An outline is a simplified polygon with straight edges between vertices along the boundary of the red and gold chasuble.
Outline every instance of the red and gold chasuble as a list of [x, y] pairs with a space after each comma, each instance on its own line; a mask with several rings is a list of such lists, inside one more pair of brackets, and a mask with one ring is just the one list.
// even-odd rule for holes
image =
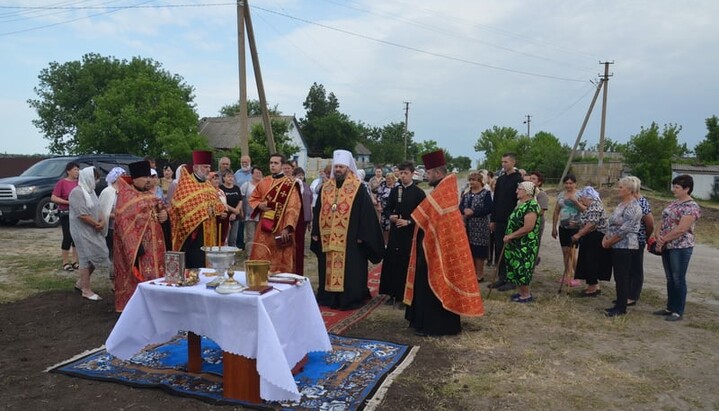
[[[258, 208], [260, 203], [266, 202], [274, 213], [271, 217], [267, 215], [267, 222], [272, 225], [264, 231], [258, 224], [253, 243], [250, 259], [265, 259], [270, 261], [270, 272], [276, 272], [297, 273], [295, 250], [295, 237], [304, 233], [295, 232], [301, 213], [302, 202], [298, 184], [293, 178], [285, 176], [278, 178], [269, 176], [262, 179], [258, 184], [249, 199], [249, 203], [254, 215], [260, 212]], [[293, 232], [291, 242], [280, 246], [275, 238], [285, 227]], [[247, 243], [250, 239], [245, 239]]]
[[214, 217], [227, 210], [218, 197], [216, 189], [208, 182], [199, 182], [182, 166], [181, 176], [171, 203], [172, 250], [179, 251], [189, 235], [193, 234], [193, 232], [203, 223], [204, 246], [214, 246], [221, 245], [220, 230], [219, 225]]
[[[140, 192], [121, 178], [116, 204], [115, 212], [113, 246], [113, 263], [115, 278], [115, 305], [116, 311], [122, 311], [134, 292], [138, 283], [144, 281], [164, 276], [164, 267], [165, 243], [162, 228], [157, 219], [157, 208], [159, 201], [152, 192]], [[143, 251], [143, 255], [138, 255], [141, 245]]]
[[[459, 196], [457, 190], [457, 180], [455, 174], [449, 174], [437, 186], [417, 207], [411, 214], [412, 219], [416, 222], [415, 239], [420, 228], [424, 231], [423, 247], [428, 269], [428, 281], [430, 287], [445, 309], [459, 315], [470, 316], [481, 316], [484, 312], [483, 305], [464, 223], [459, 208]], [[403, 303], [412, 305], [413, 299], [417, 252], [415, 240], [412, 244]]]
[[325, 290], [332, 292], [344, 292], [344, 278], [346, 266], [346, 260], [347, 236], [352, 206], [356, 195], [361, 186], [360, 180], [352, 173], [348, 173], [341, 188], [336, 188], [336, 181], [332, 179], [325, 183], [322, 188], [321, 195], [322, 202], [320, 211], [319, 222], [320, 238], [322, 249], [326, 256], [326, 269]]

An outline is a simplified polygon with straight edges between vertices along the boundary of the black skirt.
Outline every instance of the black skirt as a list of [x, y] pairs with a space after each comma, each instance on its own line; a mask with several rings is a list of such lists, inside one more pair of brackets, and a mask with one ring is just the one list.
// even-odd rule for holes
[[575, 273], [575, 279], [580, 279], [587, 280], [588, 284], [596, 284], [596, 280], [607, 281], [611, 279], [612, 270], [610, 250], [603, 248], [601, 244], [604, 234], [598, 231], [594, 231], [582, 237], [579, 249], [577, 265]]

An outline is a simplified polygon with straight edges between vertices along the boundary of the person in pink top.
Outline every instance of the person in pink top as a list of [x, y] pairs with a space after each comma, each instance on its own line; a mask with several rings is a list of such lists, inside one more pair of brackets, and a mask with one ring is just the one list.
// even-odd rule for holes
[[[61, 245], [62, 262], [63, 264], [62, 268], [66, 271], [72, 271], [79, 268], [77, 252], [74, 246], [69, 226], [69, 197], [70, 193], [78, 184], [78, 180], [80, 169], [79, 165], [74, 162], [69, 162], [66, 166], [66, 176], [57, 182], [52, 193], [51, 201], [57, 205], [63, 237]], [[72, 255], [72, 263], [69, 256]]]

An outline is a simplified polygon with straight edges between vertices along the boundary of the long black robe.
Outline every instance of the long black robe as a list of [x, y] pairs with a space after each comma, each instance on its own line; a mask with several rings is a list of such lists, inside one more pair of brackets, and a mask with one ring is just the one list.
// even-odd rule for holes
[[[414, 229], [414, 224], [399, 228], [392, 224], [390, 229], [388, 242], [383, 261], [380, 285], [380, 293], [394, 298], [399, 301], [403, 299]], [[412, 212], [426, 197], [425, 192], [414, 183], [407, 187], [398, 186], [391, 189], [386, 208], [382, 211], [387, 217], [398, 214], [400, 219], [409, 219]], [[401, 200], [399, 196], [400, 188], [402, 193]]]
[[[368, 260], [375, 264], [381, 261], [384, 251], [384, 242], [381, 229], [376, 212], [368, 193], [364, 187], [360, 187], [354, 199], [351, 210], [347, 235], [346, 264], [343, 292], [331, 292], [325, 290], [326, 266], [325, 254], [321, 250], [321, 242], [313, 240], [311, 248], [318, 256], [318, 270], [319, 282], [317, 300], [320, 305], [342, 310], [354, 309], [364, 305], [370, 297], [368, 285]], [[312, 236], [320, 237], [319, 224], [319, 218], [322, 202], [322, 193], [320, 192], [316, 201], [313, 218]], [[358, 244], [358, 240], [363, 241]]]
[[430, 287], [428, 279], [428, 268], [422, 244], [424, 236], [424, 231], [419, 229], [417, 235], [417, 256], [414, 286], [414, 292], [412, 305], [407, 307], [405, 317], [409, 322], [410, 327], [414, 328], [418, 333], [432, 335], [454, 335], [461, 332], [461, 319], [459, 315], [445, 309]]

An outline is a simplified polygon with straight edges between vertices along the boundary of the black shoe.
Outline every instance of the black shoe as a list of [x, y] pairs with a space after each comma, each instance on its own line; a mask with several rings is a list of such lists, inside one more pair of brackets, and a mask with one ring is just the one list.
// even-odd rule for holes
[[385, 305], [392, 306], [395, 304], [395, 298], [393, 297], [389, 297], [389, 298], [385, 303]]
[[[580, 293], [580, 297], [596, 297], [600, 295], [602, 290], [598, 289], [593, 292], [582, 292]], [[615, 303], [616, 303], [616, 301], [612, 302]]]
[[[635, 306], [637, 304], [637, 300], [631, 302], [627, 302], [626, 306]], [[617, 300], [613, 300], [612, 303], [615, 304], [616, 304]]]
[[673, 314], [672, 311], [665, 309], [661, 309], [663, 310], [658, 310], [653, 312], [652, 314], [655, 315], [665, 316], [669, 316]]
[[672, 321], [670, 322], [678, 321], [682, 319], [682, 316], [677, 313], [672, 313], [666, 317], [665, 320], [666, 321]]
[[604, 313], [606, 317], [614, 317], [624, 315], [626, 314], [626, 311], [620, 310], [616, 308], [612, 308], [610, 309], [606, 309]]
[[488, 288], [498, 288], [505, 285], [506, 283], [506, 282], [502, 280], [498, 280], [493, 283], [488, 285]]
[[506, 283], [499, 287], [497, 287], [498, 292], [499, 291], [505, 291], [514, 290], [516, 287], [516, 285], [510, 283]]

